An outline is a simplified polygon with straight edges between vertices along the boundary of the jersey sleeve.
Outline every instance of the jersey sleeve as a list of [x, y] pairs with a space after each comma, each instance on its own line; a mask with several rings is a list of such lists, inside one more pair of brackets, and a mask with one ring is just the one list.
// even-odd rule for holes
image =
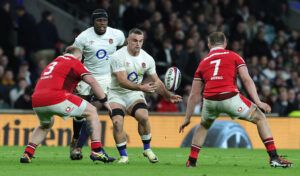
[[74, 40], [73, 46], [75, 46], [79, 48], [83, 51], [85, 41], [84, 43], [84, 37], [82, 35], [78, 35], [80, 36], [76, 37], [75, 42]]
[[233, 53], [235, 57], [235, 60], [236, 68], [238, 68], [242, 66], [246, 66], [244, 59], [239, 55], [235, 53]]
[[155, 62], [153, 58], [154, 57], [150, 57], [149, 62], [149, 67], [146, 72], [147, 75], [151, 75], [156, 74], [156, 69]]
[[114, 53], [111, 57], [111, 71], [113, 72], [126, 71], [125, 65], [124, 61], [120, 58], [119, 57], [119, 53]]
[[81, 77], [88, 74], [91, 74], [87, 68], [79, 61], [76, 60], [73, 68], [74, 68], [75, 73], [79, 76]]
[[200, 69], [201, 62], [200, 62], [194, 75], [194, 80], [203, 80], [203, 76], [201, 72], [201, 67]]

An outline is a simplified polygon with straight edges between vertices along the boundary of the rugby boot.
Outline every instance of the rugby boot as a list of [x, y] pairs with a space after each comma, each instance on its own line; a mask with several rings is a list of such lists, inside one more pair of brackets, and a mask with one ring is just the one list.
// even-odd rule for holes
[[146, 156], [150, 162], [153, 163], [157, 163], [158, 162], [158, 158], [157, 157], [151, 149], [146, 149], [148, 150], [144, 150], [143, 154], [145, 158]]

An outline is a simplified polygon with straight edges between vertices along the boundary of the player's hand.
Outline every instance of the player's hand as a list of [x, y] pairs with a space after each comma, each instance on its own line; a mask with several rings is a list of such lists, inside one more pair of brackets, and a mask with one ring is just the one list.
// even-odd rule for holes
[[147, 82], [149, 83], [141, 84], [140, 84], [139, 88], [141, 91], [150, 93], [155, 92], [156, 88], [157, 90], [157, 85], [153, 82]]
[[259, 102], [258, 104], [257, 102], [257, 106], [261, 109], [266, 113], [270, 113], [271, 112], [271, 108], [268, 104], [263, 102]]
[[180, 125], [179, 129], [179, 133], [184, 132], [184, 128], [190, 124], [190, 118], [185, 117], [184, 122]]
[[182, 97], [179, 95], [171, 95], [169, 100], [171, 103], [175, 103], [182, 102]]
[[103, 104], [109, 112], [110, 115], [112, 111], [112, 110], [108, 102], [107, 101], [103, 103]]

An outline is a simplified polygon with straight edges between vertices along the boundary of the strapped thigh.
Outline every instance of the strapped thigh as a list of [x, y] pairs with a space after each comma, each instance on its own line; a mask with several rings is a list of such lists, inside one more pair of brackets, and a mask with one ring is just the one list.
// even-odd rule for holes
[[131, 112], [131, 116], [135, 117], [135, 114], [138, 109], [146, 109], [147, 111], [148, 108], [146, 104], [144, 103], [140, 103], [142, 102], [135, 104], [132, 109]]
[[119, 115], [123, 117], [125, 116], [125, 115], [124, 111], [120, 108], [114, 108], [116, 109], [112, 109], [112, 111], [110, 115], [110, 119], [111, 118], [115, 116]]

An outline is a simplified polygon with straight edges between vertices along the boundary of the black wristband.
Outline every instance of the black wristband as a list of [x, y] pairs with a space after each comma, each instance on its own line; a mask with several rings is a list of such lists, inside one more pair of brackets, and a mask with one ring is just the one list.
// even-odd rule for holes
[[103, 103], [107, 102], [108, 98], [107, 100], [107, 95], [105, 93], [105, 97], [101, 99], [99, 99], [97, 100], [101, 103]]

